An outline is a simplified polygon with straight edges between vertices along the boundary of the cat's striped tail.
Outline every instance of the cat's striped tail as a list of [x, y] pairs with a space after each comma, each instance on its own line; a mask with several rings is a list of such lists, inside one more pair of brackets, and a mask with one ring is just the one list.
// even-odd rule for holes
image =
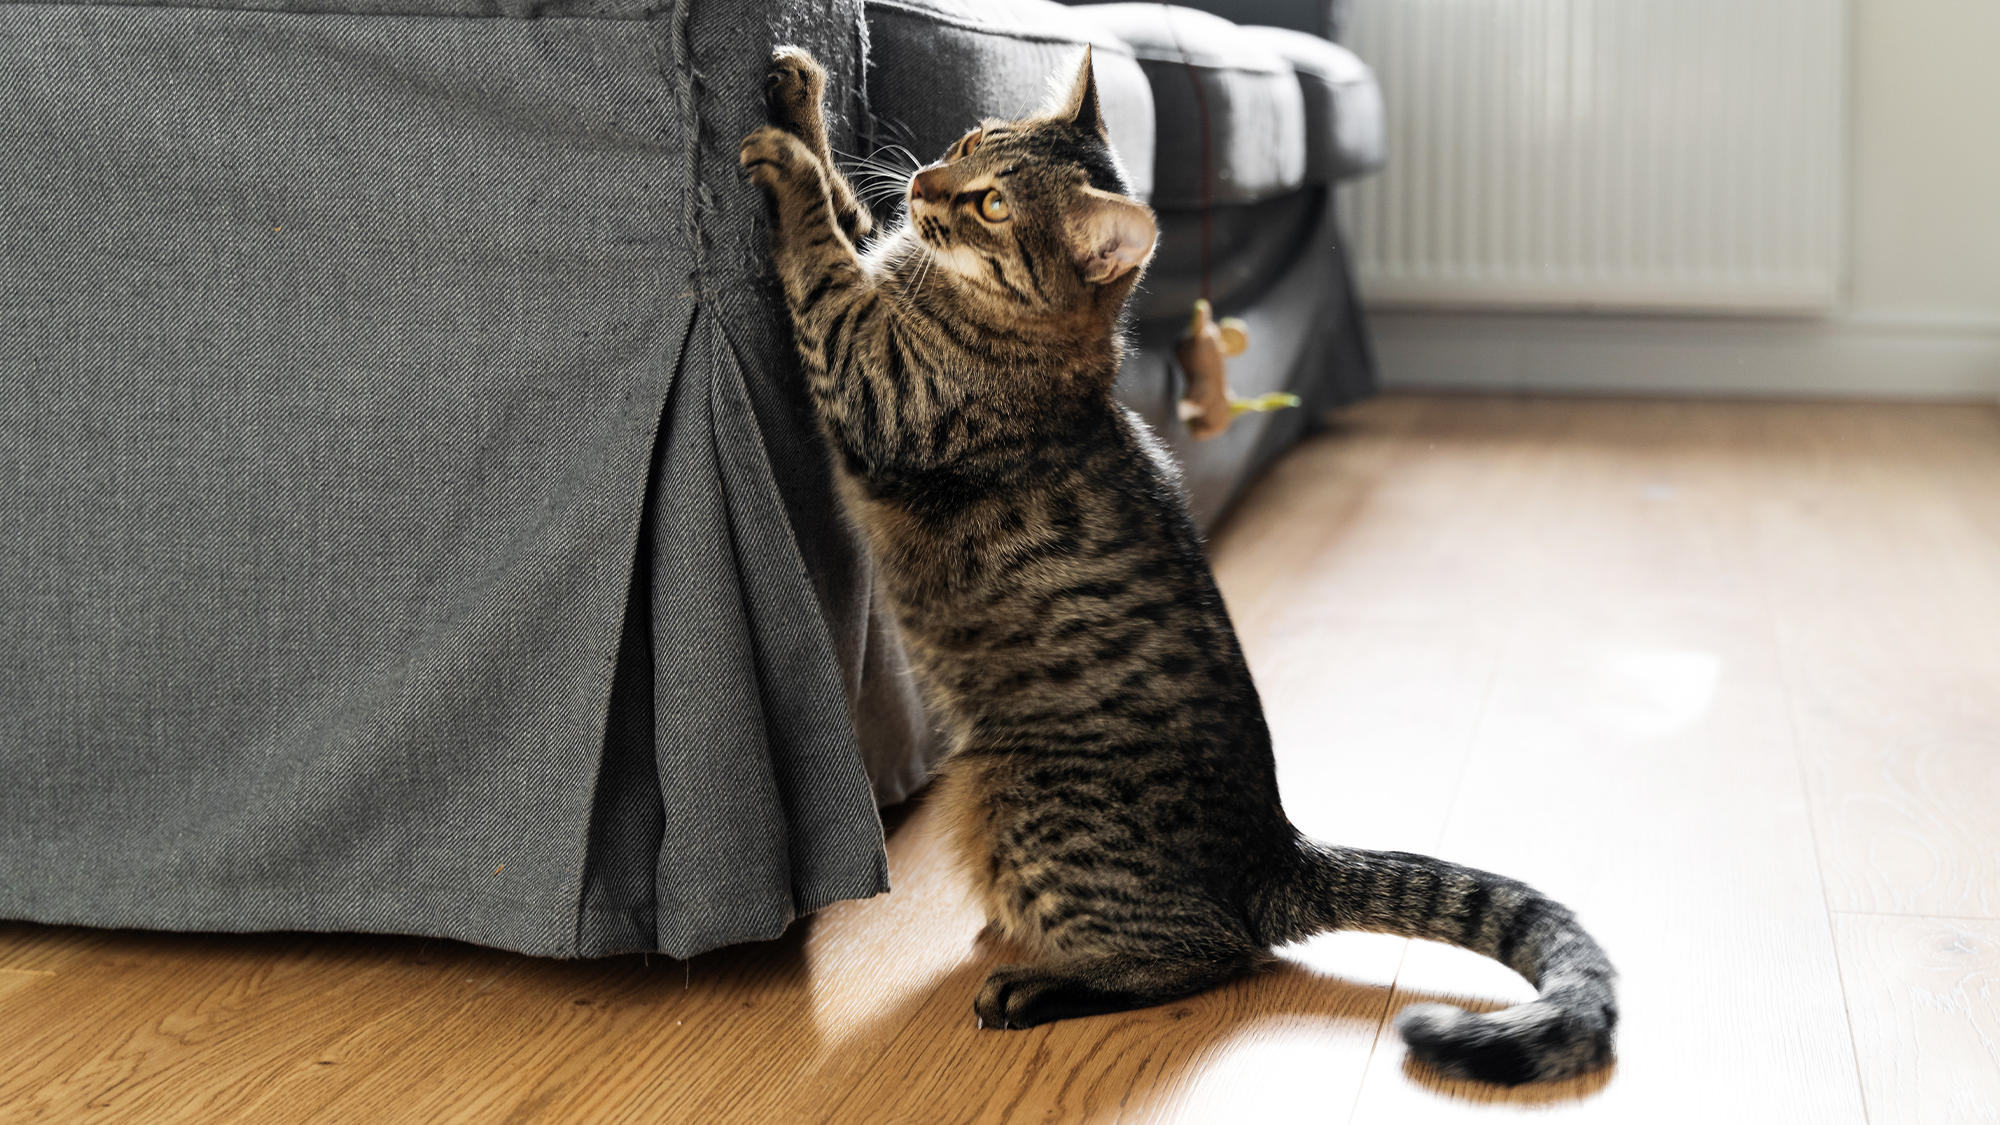
[[1563, 1078], [1596, 1069], [1610, 1060], [1617, 1013], [1612, 982], [1616, 973], [1605, 954], [1568, 909], [1521, 882], [1421, 855], [1340, 848], [1301, 839], [1289, 876], [1265, 895], [1260, 917], [1264, 939], [1276, 946], [1336, 929], [1378, 932], [1455, 944], [1500, 961], [1535, 985], [1540, 995], [1532, 1002], [1483, 1015], [1440, 1004], [1412, 1005], [1395, 1020], [1413, 1055], [1448, 1075], [1508, 1085]]

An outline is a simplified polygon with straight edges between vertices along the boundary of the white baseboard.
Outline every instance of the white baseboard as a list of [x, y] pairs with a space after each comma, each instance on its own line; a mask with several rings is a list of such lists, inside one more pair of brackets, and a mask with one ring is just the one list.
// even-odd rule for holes
[[1779, 319], [1487, 313], [1372, 309], [1369, 316], [1385, 388], [1536, 392], [1913, 399], [2000, 400], [2000, 323], [1887, 321], [1851, 317]]

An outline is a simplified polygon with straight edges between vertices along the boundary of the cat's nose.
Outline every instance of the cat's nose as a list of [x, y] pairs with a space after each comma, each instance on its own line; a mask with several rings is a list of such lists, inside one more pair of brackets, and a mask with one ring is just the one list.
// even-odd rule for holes
[[945, 198], [948, 192], [942, 176], [944, 169], [935, 167], [918, 171], [912, 177], [909, 190], [911, 199], [917, 201], [936, 202]]

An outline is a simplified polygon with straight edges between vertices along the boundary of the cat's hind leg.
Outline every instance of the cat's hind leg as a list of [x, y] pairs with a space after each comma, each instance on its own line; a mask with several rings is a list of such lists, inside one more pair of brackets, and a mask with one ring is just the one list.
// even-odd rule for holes
[[866, 237], [873, 229], [872, 217], [834, 162], [827, 135], [824, 110], [825, 72], [810, 54], [799, 47], [781, 46], [774, 50], [766, 80], [766, 97], [773, 124], [801, 139], [825, 169], [828, 189], [838, 225], [852, 243]]
[[1236, 954], [1221, 954], [1206, 958], [1168, 958], [1119, 953], [1093, 953], [1058, 956], [1035, 962], [998, 966], [990, 972], [975, 1000], [975, 1014], [984, 1028], [1022, 1029], [1057, 1020], [1151, 1007], [1199, 992], [1270, 962], [1268, 952], [1251, 946]]

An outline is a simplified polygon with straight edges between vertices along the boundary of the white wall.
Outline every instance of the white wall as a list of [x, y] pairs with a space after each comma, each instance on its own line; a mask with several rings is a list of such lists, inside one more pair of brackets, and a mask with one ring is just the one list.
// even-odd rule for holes
[[1749, 320], [1679, 317], [1480, 313], [1460, 310], [1377, 309], [1371, 318], [1386, 385], [1541, 390], [1964, 398], [2000, 396], [2000, 0], [1849, 0], [1852, 23], [1848, 260], [1845, 299], [1834, 313], [1821, 318]]
[[2000, 0], [1853, 0], [1850, 304], [1855, 314], [1869, 318], [1980, 324], [2000, 329]]

